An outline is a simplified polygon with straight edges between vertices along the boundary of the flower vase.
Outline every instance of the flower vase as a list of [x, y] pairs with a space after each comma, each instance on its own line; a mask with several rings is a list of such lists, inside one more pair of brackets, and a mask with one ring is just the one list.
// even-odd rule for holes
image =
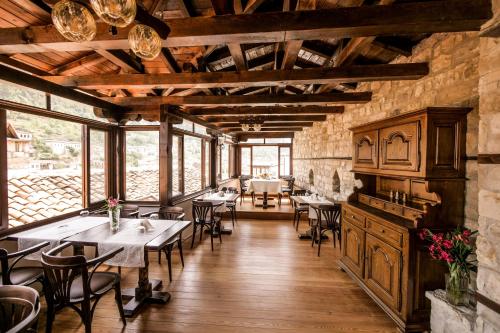
[[455, 306], [462, 305], [467, 305], [469, 301], [468, 295], [468, 288], [470, 279], [468, 273], [463, 270], [458, 269], [454, 270], [450, 270], [450, 273], [445, 274], [446, 282], [446, 294], [448, 302]]
[[110, 230], [114, 232], [118, 230], [119, 229], [120, 219], [120, 209], [111, 209], [108, 211], [109, 215]]

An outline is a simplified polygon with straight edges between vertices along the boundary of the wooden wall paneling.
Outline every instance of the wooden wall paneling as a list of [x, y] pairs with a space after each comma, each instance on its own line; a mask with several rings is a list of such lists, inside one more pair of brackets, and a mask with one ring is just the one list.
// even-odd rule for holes
[[5, 109], [0, 109], [0, 229], [8, 228], [8, 176], [7, 153], [7, 113]]

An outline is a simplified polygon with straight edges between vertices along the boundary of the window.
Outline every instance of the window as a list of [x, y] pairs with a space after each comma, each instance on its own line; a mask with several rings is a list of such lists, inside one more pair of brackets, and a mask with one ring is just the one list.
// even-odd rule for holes
[[221, 179], [224, 180], [229, 179], [230, 175], [229, 174], [229, 164], [230, 160], [229, 159], [229, 155], [230, 145], [226, 144], [225, 144], [221, 146]]
[[252, 174], [251, 167], [251, 162], [252, 148], [250, 147], [242, 147], [241, 150], [241, 174], [244, 175], [250, 175]]
[[264, 139], [262, 138], [250, 138], [245, 142], [250, 143], [255, 143], [264, 144]]
[[202, 139], [193, 136], [185, 135], [184, 138], [184, 193], [185, 195], [193, 193], [202, 190], [202, 181], [201, 177], [202, 165]]
[[106, 141], [106, 132], [97, 130], [90, 130], [90, 154], [89, 158], [90, 164], [90, 203], [99, 202], [97, 201], [105, 200], [107, 196], [107, 191], [106, 186], [107, 182], [106, 171], [106, 155], [105, 151]]
[[280, 147], [279, 150], [280, 159], [279, 163], [280, 169], [280, 176], [291, 175], [290, 168], [290, 147]]
[[203, 126], [195, 123], [194, 126], [194, 132], [199, 134], [206, 135], [207, 135], [207, 132], [206, 127]]
[[272, 144], [287, 143], [291, 143], [292, 141], [292, 139], [290, 138], [266, 138], [265, 141], [266, 144]]
[[181, 149], [181, 137], [173, 134], [172, 139], [172, 195], [173, 197], [177, 196], [182, 195], [182, 190], [181, 183], [183, 175], [182, 174], [182, 156], [180, 155]]
[[254, 176], [258, 176], [264, 174], [270, 174], [274, 178], [278, 178], [278, 146], [254, 146], [252, 150], [252, 167]]
[[206, 187], [210, 186], [210, 142], [207, 140], [205, 140], [205, 154], [204, 158], [205, 168], [205, 179], [204, 177], [205, 182], [204, 187]]
[[69, 114], [91, 119], [98, 120], [104, 120], [95, 116], [93, 107], [88, 105], [54, 95], [50, 95], [51, 106], [51, 110]]
[[9, 227], [14, 227], [49, 218], [78, 210], [83, 208], [82, 183], [82, 125], [66, 121], [11, 111], [7, 111], [7, 155], [8, 177], [8, 205]]
[[42, 108], [46, 108], [46, 93], [42, 92], [8, 82], [0, 80], [0, 99], [2, 99], [10, 101], [28, 105]]
[[126, 163], [125, 168], [126, 174], [125, 176], [126, 200], [135, 201], [159, 201], [159, 132], [155, 131], [126, 131]]
[[193, 132], [193, 124], [192, 122], [185, 119], [183, 119], [183, 123], [181, 124], [174, 124], [173, 127], [179, 129], [191, 132]]

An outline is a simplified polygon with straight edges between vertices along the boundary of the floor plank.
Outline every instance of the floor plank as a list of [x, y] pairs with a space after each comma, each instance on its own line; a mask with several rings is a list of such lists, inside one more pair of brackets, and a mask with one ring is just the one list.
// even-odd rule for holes
[[[110, 333], [114, 332], [251, 333], [292, 332], [316, 333], [349, 332], [396, 332], [395, 326], [385, 314], [349, 277], [338, 268], [336, 262], [339, 257], [339, 249], [334, 249], [331, 241], [323, 243], [321, 258], [316, 255], [317, 247], [312, 248], [310, 241], [297, 239], [297, 234], [290, 221], [270, 220], [239, 220], [232, 235], [224, 235], [222, 246], [214, 238], [215, 250], [211, 253], [209, 240], [206, 235], [201, 243], [196, 242], [193, 250], [185, 249], [186, 268], [182, 269], [177, 252], [174, 256], [173, 282], [169, 284], [166, 261], [158, 266], [156, 254], [151, 255], [150, 277], [164, 279], [164, 289], [171, 293], [173, 299], [166, 305], [151, 305], [143, 309], [136, 317], [127, 320], [127, 326], [123, 328], [111, 294], [103, 298], [98, 305], [93, 322], [93, 331]], [[57, 314], [53, 332], [84, 332], [83, 326], [77, 315], [72, 310], [66, 309]], [[136, 269], [123, 269], [123, 287], [134, 287], [137, 276]], [[44, 332], [44, 305], [39, 331]], [[303, 222], [301, 230], [308, 224]]]

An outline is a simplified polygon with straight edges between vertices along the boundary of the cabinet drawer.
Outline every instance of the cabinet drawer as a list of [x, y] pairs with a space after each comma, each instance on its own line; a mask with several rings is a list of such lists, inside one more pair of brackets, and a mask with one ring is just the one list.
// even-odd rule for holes
[[366, 222], [366, 227], [368, 232], [384, 240], [391, 245], [398, 247], [402, 247], [403, 234], [395, 230], [386, 227], [379, 223], [372, 220], [368, 218]]
[[359, 227], [364, 228], [365, 226], [365, 218], [363, 215], [356, 213], [349, 209], [343, 209], [343, 218], [347, 219], [349, 222]]
[[403, 214], [403, 208], [400, 206], [395, 204], [389, 203], [385, 203], [385, 207], [384, 209], [388, 212], [399, 216]]
[[384, 208], [384, 201], [375, 198], [371, 198], [370, 201], [370, 205], [373, 207], [383, 210]]

